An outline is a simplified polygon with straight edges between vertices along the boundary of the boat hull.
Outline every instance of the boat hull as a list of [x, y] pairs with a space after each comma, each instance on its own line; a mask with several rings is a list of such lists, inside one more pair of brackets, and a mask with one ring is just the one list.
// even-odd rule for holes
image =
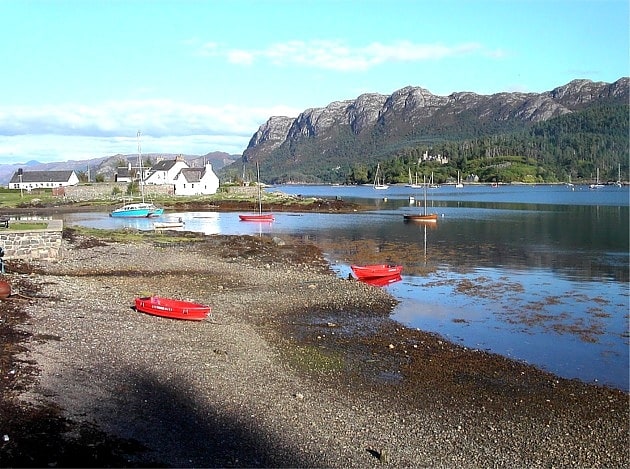
[[351, 269], [356, 277], [361, 280], [366, 279], [372, 279], [382, 277], [390, 277], [400, 275], [403, 267], [399, 265], [375, 264], [377, 265], [364, 265], [366, 266], [351, 265]]
[[433, 222], [437, 222], [438, 218], [438, 214], [432, 214], [422, 215], [419, 214], [415, 215], [404, 215], [404, 220], [407, 221]]
[[239, 214], [239, 219], [242, 221], [248, 221], [269, 222], [273, 222], [275, 217], [271, 214]]
[[142, 218], [151, 217], [156, 217], [162, 215], [164, 211], [164, 209], [149, 203], [138, 203], [136, 204], [128, 204], [114, 210], [110, 213], [110, 217]]
[[139, 297], [135, 299], [135, 310], [148, 314], [173, 319], [199, 321], [203, 320], [211, 313], [211, 307], [206, 305], [174, 299], [155, 296], [149, 297]]

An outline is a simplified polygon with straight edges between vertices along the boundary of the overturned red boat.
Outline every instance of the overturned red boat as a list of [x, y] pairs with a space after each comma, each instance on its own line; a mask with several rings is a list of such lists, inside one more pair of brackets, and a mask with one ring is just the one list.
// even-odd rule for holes
[[353, 265], [350, 266], [355, 276], [360, 280], [374, 278], [395, 276], [401, 274], [403, 266], [399, 265], [376, 264], [372, 265], [367, 265], [363, 266]]
[[211, 311], [211, 307], [206, 305], [174, 299], [155, 296], [149, 297], [139, 297], [135, 299], [135, 307], [137, 311], [149, 314], [174, 319], [200, 321], [206, 318]]

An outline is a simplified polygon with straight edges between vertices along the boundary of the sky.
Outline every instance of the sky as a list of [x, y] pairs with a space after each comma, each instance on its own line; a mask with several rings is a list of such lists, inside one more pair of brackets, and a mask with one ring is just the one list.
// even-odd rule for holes
[[306, 109], [324, 107], [333, 101], [352, 100], [366, 92], [387, 95], [407, 86], [418, 86], [442, 97], [463, 90], [487, 95], [505, 91], [546, 92], [576, 79], [612, 82], [629, 75], [629, 0], [617, 0], [113, 0], [0, 0], [0, 164], [81, 160], [138, 152], [138, 131], [142, 153], [204, 154], [217, 151], [241, 155], [256, 130], [272, 116], [296, 117]]

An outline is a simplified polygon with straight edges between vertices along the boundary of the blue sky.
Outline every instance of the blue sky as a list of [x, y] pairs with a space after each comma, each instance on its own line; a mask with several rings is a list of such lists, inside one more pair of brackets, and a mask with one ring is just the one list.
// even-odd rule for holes
[[136, 133], [142, 131], [142, 152], [202, 154], [214, 151], [242, 154], [254, 132], [271, 116], [296, 116], [305, 109], [323, 107], [334, 101], [353, 99], [366, 92], [388, 95], [406, 86], [420, 86], [439, 96], [461, 91], [489, 94], [506, 91], [544, 92], [579, 78], [610, 82], [629, 75], [629, 0], [415, 0], [298, 0], [170, 0], [38, 0], [0, 0], [0, 163], [12, 163], [78, 160], [137, 152]]

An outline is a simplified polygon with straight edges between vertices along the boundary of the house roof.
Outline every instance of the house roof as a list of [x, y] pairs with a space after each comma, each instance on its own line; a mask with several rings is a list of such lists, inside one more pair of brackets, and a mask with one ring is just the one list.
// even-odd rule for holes
[[191, 183], [200, 182], [205, 172], [205, 168], [185, 168], [180, 171], [179, 176], [183, 177], [187, 182]]
[[153, 165], [151, 168], [152, 171], [168, 171], [174, 167], [175, 163], [177, 163], [177, 160], [162, 160]]
[[73, 170], [63, 170], [59, 171], [23, 171], [21, 178], [17, 171], [14, 173], [9, 183], [34, 183], [55, 182], [68, 181], [74, 172]]
[[132, 174], [128, 167], [126, 166], [122, 167], [117, 167], [116, 172], [116, 174], [120, 177], [130, 177], [133, 175]]

